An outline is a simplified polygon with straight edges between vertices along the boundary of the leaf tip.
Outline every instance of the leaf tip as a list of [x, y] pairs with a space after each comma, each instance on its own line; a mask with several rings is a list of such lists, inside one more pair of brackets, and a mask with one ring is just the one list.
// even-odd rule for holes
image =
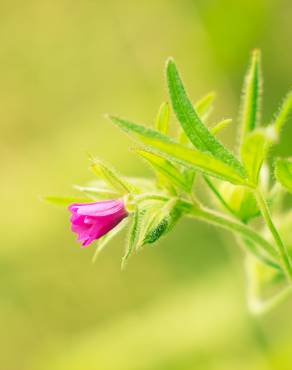
[[166, 65], [171, 64], [169, 63], [174, 63], [174, 58], [171, 56], [169, 56], [166, 60]]
[[41, 195], [37, 195], [37, 197], [38, 201], [45, 202], [49, 201], [47, 200], [47, 196]]
[[251, 53], [252, 53], [252, 56], [256, 58], [260, 57], [261, 55], [261, 50], [258, 48], [254, 48]]
[[170, 68], [174, 68], [172, 67], [176, 68], [175, 61], [173, 57], [168, 57], [166, 61], [166, 71], [169, 72]]

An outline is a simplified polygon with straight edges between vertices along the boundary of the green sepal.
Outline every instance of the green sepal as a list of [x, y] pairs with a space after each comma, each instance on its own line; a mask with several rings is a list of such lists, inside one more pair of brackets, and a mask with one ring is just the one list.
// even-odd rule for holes
[[152, 244], [156, 242], [162, 236], [171, 230], [171, 229], [178, 220], [182, 214], [182, 212], [178, 206], [177, 208], [178, 199], [174, 198], [168, 201], [161, 209], [161, 207], [157, 208], [155, 212], [153, 213], [145, 230], [145, 234], [142, 245], [148, 244]]
[[150, 232], [150, 228], [153, 223], [157, 218], [157, 215], [162, 214], [162, 210], [164, 209], [164, 204], [168, 204], [167, 203], [155, 200], [150, 197], [149, 198], [145, 197], [144, 202], [137, 203], [134, 207], [133, 211], [129, 217], [133, 219], [129, 231], [127, 246], [122, 261], [122, 269], [125, 267], [128, 260], [131, 255], [145, 244], [145, 240], [147, 240]]

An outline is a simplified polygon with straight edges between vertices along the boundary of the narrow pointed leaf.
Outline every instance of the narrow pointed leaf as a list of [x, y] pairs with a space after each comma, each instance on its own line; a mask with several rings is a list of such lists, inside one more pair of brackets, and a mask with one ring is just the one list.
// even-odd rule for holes
[[156, 118], [155, 126], [156, 130], [164, 134], [166, 134], [168, 133], [169, 125], [169, 105], [166, 103], [162, 103], [162, 105], [161, 105]]
[[186, 180], [186, 183], [188, 184], [188, 188], [190, 189], [191, 192], [195, 179], [196, 179], [196, 171], [192, 169], [186, 168], [183, 169], [183, 174]]
[[213, 127], [210, 130], [210, 131], [213, 135], [217, 135], [219, 132], [227, 127], [232, 123], [232, 119], [225, 119], [219, 122]]
[[267, 153], [268, 146], [268, 142], [266, 137], [264, 131], [256, 130], [258, 131], [254, 131], [245, 137], [244, 141], [241, 148], [241, 154], [242, 160], [250, 181], [255, 187], [258, 183], [258, 179], [260, 170]]
[[156, 130], [151, 129], [142, 125], [137, 124], [121, 118], [114, 116], [108, 116], [108, 117], [111, 121], [113, 123], [124, 131], [130, 134], [136, 139], [137, 139], [143, 142], [144, 138], [150, 138], [157, 139], [168, 142], [175, 142], [172, 139]]
[[170, 162], [162, 157], [156, 154], [150, 152], [146, 150], [139, 149], [135, 149], [136, 154], [137, 153], [148, 162], [150, 163], [153, 168], [174, 185], [185, 192], [189, 192], [190, 188], [185, 178], [181, 172]]
[[241, 123], [242, 140], [246, 135], [257, 127], [260, 115], [262, 88], [261, 61], [260, 50], [254, 50], [252, 54], [250, 65], [247, 72], [244, 83], [241, 104], [240, 125]]
[[275, 175], [278, 182], [287, 190], [292, 193], [292, 161], [291, 161], [287, 159], [278, 159], [276, 163], [275, 170]]
[[[162, 103], [158, 112], [156, 119], [155, 125], [155, 129], [163, 134], [167, 135], [169, 130], [169, 115], [170, 117], [169, 107], [168, 103]], [[152, 168], [154, 168], [156, 173], [157, 180], [157, 184], [159, 188], [167, 188], [170, 193], [175, 194], [176, 192], [174, 187], [167, 176], [162, 175], [160, 170], [153, 165], [152, 164]], [[169, 162], [161, 157], [160, 164], [163, 167], [167, 167]]]
[[134, 137], [148, 146], [154, 151], [170, 161], [173, 161], [192, 169], [197, 170], [236, 184], [245, 184], [247, 179], [235, 168], [215, 158], [209, 154], [193, 149], [188, 148], [177, 143], [166, 136], [161, 134], [158, 132], [122, 119], [115, 117], [111, 117], [112, 122], [125, 131], [131, 133]]
[[[212, 110], [212, 104], [215, 97], [215, 93], [214, 92], [210, 92], [195, 103], [194, 108], [198, 115], [202, 121], [203, 123], [207, 119], [209, 115]], [[181, 144], [185, 144], [191, 146], [192, 146], [192, 144], [185, 133], [182, 128], [181, 128], [179, 132], [179, 141]]]
[[292, 111], [292, 92], [289, 92], [285, 98], [283, 102], [275, 116], [274, 121], [274, 122], [267, 127], [267, 130], [270, 135], [272, 143], [273, 142], [277, 142], [281, 133], [281, 131], [285, 123], [288, 119]]
[[224, 163], [211, 156], [207, 153], [200, 152], [194, 149], [190, 149], [179, 144], [173, 143], [169, 143], [165, 142], [155, 139], [145, 139], [145, 143], [150, 146], [149, 150], [154, 150], [152, 151], [157, 152], [162, 156], [170, 160], [186, 166], [195, 170], [201, 171], [203, 173], [209, 174], [212, 176], [217, 177], [235, 184], [245, 184], [246, 182], [245, 178], [241, 177], [234, 169], [228, 166]]
[[[207, 119], [213, 108], [212, 104], [214, 100], [215, 96], [215, 92], [210, 92], [197, 101], [194, 106], [196, 111], [203, 122]], [[193, 185], [196, 175], [196, 171], [193, 170], [188, 168], [185, 168], [183, 172], [185, 178], [189, 188], [191, 189]], [[185, 132], [181, 129], [179, 133], [179, 143], [187, 146], [191, 146], [192, 148], [192, 144], [188, 138]]]
[[206, 120], [208, 116], [212, 110], [212, 104], [214, 100], [215, 96], [215, 94], [214, 92], [210, 92], [195, 103], [195, 109], [202, 121]]
[[241, 176], [231, 167], [220, 161], [208, 154], [173, 143], [169, 143], [153, 139], [146, 140], [151, 147], [151, 149], [157, 152], [161, 155], [170, 160], [186, 166], [195, 170], [197, 170], [215, 177], [217, 177], [235, 184], [245, 184], [246, 180]]
[[289, 92], [285, 99], [284, 99], [283, 103], [280, 108], [274, 122], [275, 130], [278, 134], [279, 134], [285, 122], [288, 118], [291, 113], [292, 109], [292, 92]]
[[97, 176], [101, 178], [110, 186], [118, 192], [122, 194], [130, 193], [130, 192], [134, 191], [134, 187], [121, 177], [111, 166], [107, 165], [100, 160], [96, 159], [92, 159], [91, 169]]
[[193, 106], [185, 91], [184, 87], [176, 67], [174, 61], [170, 59], [167, 64], [167, 70], [166, 68], [168, 87], [173, 108], [176, 114], [178, 120], [187, 136], [192, 143], [198, 150], [206, 152], [207, 151], [214, 157], [220, 160], [240, 173], [244, 176], [244, 169], [239, 161], [210, 133], [208, 129], [203, 123]]

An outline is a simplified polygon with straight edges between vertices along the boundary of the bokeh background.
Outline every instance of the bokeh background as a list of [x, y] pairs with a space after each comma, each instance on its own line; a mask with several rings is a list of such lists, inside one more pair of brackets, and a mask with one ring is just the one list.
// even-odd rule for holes
[[[213, 120], [231, 116], [236, 121], [242, 80], [251, 48], [262, 48], [265, 76], [264, 121], [268, 122], [283, 96], [291, 86], [292, 78], [291, 27], [292, 5], [290, 0], [123, 0], [70, 0], [0, 0], [0, 139], [1, 187], [0, 308], [0, 368], [5, 370], [242, 370], [292, 369], [292, 306], [290, 301], [260, 319], [251, 317], [246, 307], [244, 277], [241, 254], [231, 235], [191, 220], [182, 221], [172, 233], [155, 247], [149, 247], [133, 258], [124, 272], [119, 271], [125, 236], [121, 235], [108, 246], [95, 265], [91, 263], [94, 248], [81, 250], [69, 231], [68, 212], [41, 202], [38, 197], [45, 194], [72, 194], [71, 184], [81, 184], [91, 179], [86, 155], [88, 151], [109, 161], [127, 175], [149, 175], [148, 171], [129, 150], [130, 140], [103, 118], [103, 113], [114, 113], [150, 125], [159, 106], [167, 97], [163, 72], [165, 59], [171, 54], [176, 60], [194, 100], [213, 89], [218, 93]], [[279, 154], [291, 155], [291, 126], [287, 126]], [[225, 141], [230, 145], [236, 130], [236, 124], [226, 132]]]

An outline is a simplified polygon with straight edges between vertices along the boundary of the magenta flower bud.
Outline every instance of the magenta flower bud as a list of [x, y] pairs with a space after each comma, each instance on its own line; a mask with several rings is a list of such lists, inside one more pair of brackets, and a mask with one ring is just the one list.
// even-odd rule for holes
[[111, 230], [123, 220], [128, 215], [123, 199], [115, 199], [113, 200], [108, 200], [89, 203], [76, 204], [71, 204], [68, 208], [72, 215], [70, 218], [71, 224], [71, 229], [73, 232], [79, 234], [77, 240], [81, 242], [84, 247], [89, 245], [93, 241], [100, 238]]

